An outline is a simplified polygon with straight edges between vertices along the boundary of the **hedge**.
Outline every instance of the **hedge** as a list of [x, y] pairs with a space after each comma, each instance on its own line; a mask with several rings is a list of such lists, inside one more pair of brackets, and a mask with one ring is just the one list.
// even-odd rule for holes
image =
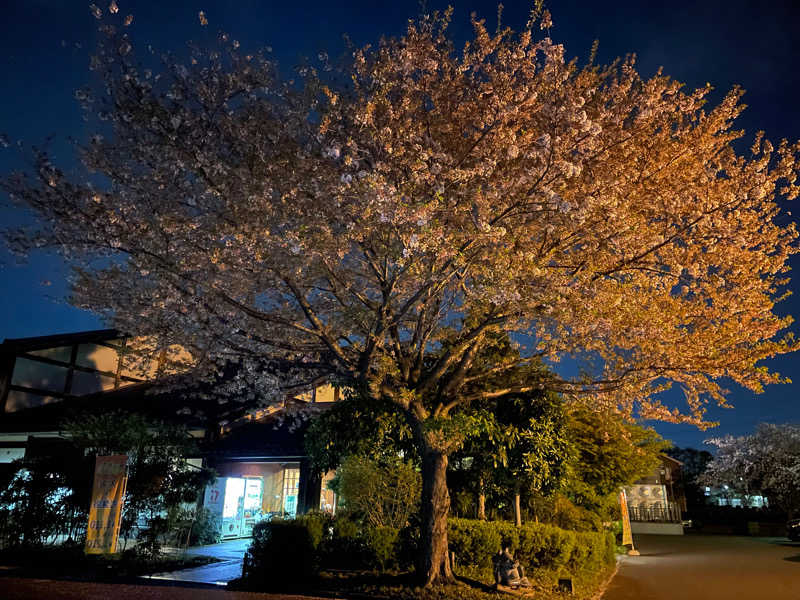
[[321, 513], [311, 513], [292, 519], [275, 519], [258, 523], [254, 528], [252, 543], [246, 554], [243, 575], [250, 583], [264, 589], [284, 590], [315, 575], [321, 569], [371, 570], [404, 569], [409, 567], [416, 553], [415, 537], [409, 529], [398, 530], [390, 527], [373, 527], [359, 524], [344, 513], [334, 518]]
[[552, 572], [561, 575], [600, 571], [613, 564], [615, 557], [615, 542], [613, 532], [581, 532], [564, 530], [551, 525], [529, 523], [517, 528], [512, 522], [498, 521], [485, 521], [454, 518], [448, 520], [448, 538], [450, 551], [455, 554], [456, 571], [467, 573], [489, 584], [493, 581], [492, 557], [500, 550], [504, 542], [512, 548], [517, 559], [529, 571], [539, 570]]
[[[335, 518], [321, 514], [308, 514], [293, 520], [275, 520], [257, 524], [253, 533], [253, 543], [247, 553], [244, 576], [252, 582], [271, 589], [287, 588], [314, 575], [320, 569], [406, 569], [411, 567], [419, 540], [411, 527], [401, 530], [385, 527], [378, 528], [361, 525], [346, 515], [339, 515]], [[452, 518], [448, 520], [448, 538], [450, 551], [454, 553], [457, 574], [479, 579], [486, 583], [493, 583], [492, 558], [506, 541], [514, 551], [516, 556], [532, 577], [539, 580], [567, 575], [574, 576], [600, 573], [615, 561], [614, 533], [568, 531], [551, 525], [526, 524], [519, 528], [509, 522]]]

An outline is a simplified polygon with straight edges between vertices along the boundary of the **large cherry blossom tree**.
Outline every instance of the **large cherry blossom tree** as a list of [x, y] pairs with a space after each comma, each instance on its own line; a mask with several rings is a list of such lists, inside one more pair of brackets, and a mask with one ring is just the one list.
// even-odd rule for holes
[[[738, 155], [732, 144], [743, 134], [733, 128], [742, 92], [735, 88], [714, 107], [705, 106], [711, 87], [688, 91], [661, 72], [643, 79], [630, 56], [605, 67], [566, 61], [564, 48], [547, 37], [547, 12], [517, 33], [502, 28], [493, 34], [474, 18], [474, 37], [459, 51], [447, 35], [448, 13], [411, 21], [404, 36], [356, 51], [341, 77], [325, 63], [304, 67], [292, 81], [283, 79], [267, 53], [247, 54], [225, 35], [214, 49], [193, 48], [186, 60], [135, 54], [126, 26], [103, 24], [107, 37], [92, 62], [104, 85], [77, 93], [95, 119], [97, 134], [79, 149], [88, 175], [63, 173], [44, 153], [36, 153], [34, 173], [9, 176], [2, 186], [39, 217], [40, 228], [7, 234], [13, 250], [58, 247], [75, 265], [72, 302], [103, 314], [119, 329], [177, 343], [192, 352], [194, 377], [230, 375], [219, 390], [240, 401], [268, 402], [271, 390], [328, 377], [394, 404], [409, 417], [423, 461], [423, 540], [420, 573], [426, 583], [451, 580], [446, 531], [449, 498], [445, 478], [448, 456], [461, 441], [459, 411], [473, 401], [544, 388], [640, 417], [702, 424], [706, 402], [725, 403], [725, 380], [756, 392], [779, 379], [761, 361], [797, 348], [773, 306], [785, 295], [788, 257], [796, 252], [796, 226], [781, 219], [776, 197], [796, 198], [797, 145], [784, 142], [775, 147], [758, 133], [747, 156]], [[563, 359], [582, 365], [580, 377], [505, 378], [531, 361]], [[514, 360], [475, 361], [492, 332], [507, 332], [521, 347]], [[688, 406], [680, 411], [658, 399], [673, 383], [683, 390]]]

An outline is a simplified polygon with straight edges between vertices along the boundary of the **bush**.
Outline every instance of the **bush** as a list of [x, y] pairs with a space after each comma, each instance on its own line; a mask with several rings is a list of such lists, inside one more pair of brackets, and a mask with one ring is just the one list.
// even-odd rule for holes
[[333, 518], [329, 514], [321, 512], [310, 512], [305, 514], [297, 516], [294, 520], [295, 523], [304, 527], [307, 529], [314, 550], [317, 550], [325, 536], [330, 535], [330, 530], [333, 522]]
[[189, 544], [193, 546], [196, 545], [205, 545], [218, 543], [221, 538], [219, 531], [219, 517], [206, 508], [203, 508], [198, 510], [192, 523], [189, 539]]
[[319, 543], [320, 539], [315, 539], [314, 533], [316, 526], [311, 519], [284, 520], [279, 519], [257, 523], [253, 528], [252, 543], [246, 554], [245, 560], [244, 575], [252, 582], [275, 589], [283, 589], [295, 583], [304, 581], [315, 574], [318, 569], [318, 557], [315, 542]]
[[613, 563], [615, 547], [613, 533], [568, 531], [551, 525], [528, 523], [519, 528], [509, 522], [497, 521], [493, 522], [464, 519], [449, 519], [448, 524], [448, 535], [450, 551], [455, 553], [457, 570], [478, 578], [486, 583], [493, 583], [492, 557], [500, 550], [502, 545], [507, 544], [514, 550], [516, 557], [525, 568], [534, 571], [539, 570], [553, 574], [576, 574], [583, 571], [598, 572]]
[[381, 527], [403, 528], [417, 511], [421, 490], [421, 476], [412, 464], [398, 459], [394, 462], [380, 462], [360, 456], [350, 456], [342, 463], [329, 487], [339, 494], [342, 504], [348, 511], [361, 517], [372, 527]]
[[343, 513], [334, 518], [320, 547], [320, 562], [323, 568], [380, 570], [395, 569], [410, 564], [414, 556], [413, 537], [408, 529], [400, 530], [392, 527], [361, 524], [348, 513]]
[[17, 460], [7, 465], [5, 486], [0, 487], [0, 548], [26, 546], [40, 546], [66, 538], [70, 540], [82, 539], [85, 534], [90, 496], [92, 471], [88, 462], [70, 444], [61, 444], [53, 455], [35, 456]]
[[368, 560], [374, 567], [384, 570], [397, 567], [398, 563], [399, 547], [399, 530], [391, 527], [373, 527], [367, 528], [364, 532], [365, 546], [368, 551]]
[[351, 569], [366, 568], [367, 558], [367, 552], [359, 523], [348, 514], [343, 512], [333, 519], [320, 546], [320, 562], [325, 568]]
[[557, 495], [554, 502], [552, 520], [552, 524], [563, 529], [574, 531], [602, 531], [603, 527], [600, 517], [595, 513], [573, 503], [566, 497], [561, 495]]
[[292, 520], [274, 520], [257, 524], [253, 532], [253, 542], [247, 553], [244, 576], [253, 583], [277, 589], [285, 589], [292, 581], [301, 581], [321, 569], [384, 570], [404, 568], [410, 565], [415, 555], [416, 537], [410, 528], [400, 530], [390, 527], [376, 527], [360, 524], [351, 515], [344, 513], [334, 518], [322, 513], [311, 513]]

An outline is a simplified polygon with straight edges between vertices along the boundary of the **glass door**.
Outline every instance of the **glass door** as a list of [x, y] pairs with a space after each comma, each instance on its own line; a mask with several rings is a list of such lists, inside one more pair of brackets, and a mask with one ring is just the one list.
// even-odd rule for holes
[[222, 519], [222, 534], [223, 538], [241, 537], [242, 522], [244, 514], [245, 486], [245, 478], [230, 477], [226, 479], [225, 488], [225, 492]]
[[244, 538], [252, 535], [253, 526], [262, 519], [263, 480], [260, 478], [245, 478], [243, 509], [243, 519], [241, 533]]

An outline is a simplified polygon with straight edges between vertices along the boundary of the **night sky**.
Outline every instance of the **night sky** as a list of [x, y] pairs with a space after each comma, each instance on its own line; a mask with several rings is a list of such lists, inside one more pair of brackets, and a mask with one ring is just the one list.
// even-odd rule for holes
[[[716, 88], [715, 101], [736, 83], [747, 91], [744, 101], [749, 107], [738, 121], [738, 128], [746, 129], [746, 149], [754, 132], [762, 128], [770, 140], [800, 139], [800, 47], [793, 38], [800, 25], [800, 2], [769, 0], [756, 1], [732, 0], [655, 2], [644, 0], [599, 1], [551, 0], [547, 3], [555, 21], [550, 37], [566, 46], [567, 55], [585, 61], [593, 40], [600, 39], [598, 62], [604, 63], [626, 53], [637, 53], [640, 73], [648, 77], [661, 65], [667, 74], [693, 88], [709, 82]], [[314, 57], [323, 49], [333, 57], [343, 52], [342, 34], [347, 34], [358, 45], [377, 42], [381, 35], [401, 35], [408, 19], [420, 13], [418, 1], [274, 2], [250, 0], [145, 1], [117, 0], [121, 14], [133, 14], [131, 33], [135, 42], [181, 53], [187, 40], [210, 41], [222, 30], [251, 50], [269, 45], [282, 66], [288, 69], [304, 56]], [[46, 0], [4, 0], [0, 27], [0, 129], [10, 140], [42, 145], [47, 138], [58, 165], [68, 169], [76, 165], [68, 137], [83, 139], [89, 133], [73, 95], [74, 89], [89, 82], [88, 56], [96, 41], [98, 22], [90, 14], [88, 1]], [[64, 304], [66, 268], [58, 258], [38, 255], [22, 266], [0, 249], [0, 339], [85, 330], [104, 326], [95, 316]], [[707, 436], [750, 433], [758, 422], [800, 422], [800, 354], [773, 360], [770, 366], [799, 383], [772, 387], [760, 396], [732, 389], [733, 410], [710, 409], [709, 417], [722, 422], [719, 428], [704, 433], [690, 426], [656, 425], [657, 430], [678, 445], [700, 447]], [[498, 4], [473, 0], [456, 2], [452, 32], [460, 44], [469, 35], [469, 13], [475, 11], [494, 29]], [[502, 22], [518, 30], [525, 24], [532, 3], [506, 1]], [[0, 151], [0, 175], [25, 166], [14, 147]], [[27, 217], [0, 206], [0, 223], [20, 223]], [[780, 307], [781, 312], [800, 316], [800, 298], [794, 297]], [[209, 24], [202, 28], [197, 15], [203, 9]], [[445, 2], [427, 2], [427, 9], [445, 8]], [[795, 275], [793, 290], [800, 291], [800, 276]], [[94, 0], [105, 12], [109, 0]]]

